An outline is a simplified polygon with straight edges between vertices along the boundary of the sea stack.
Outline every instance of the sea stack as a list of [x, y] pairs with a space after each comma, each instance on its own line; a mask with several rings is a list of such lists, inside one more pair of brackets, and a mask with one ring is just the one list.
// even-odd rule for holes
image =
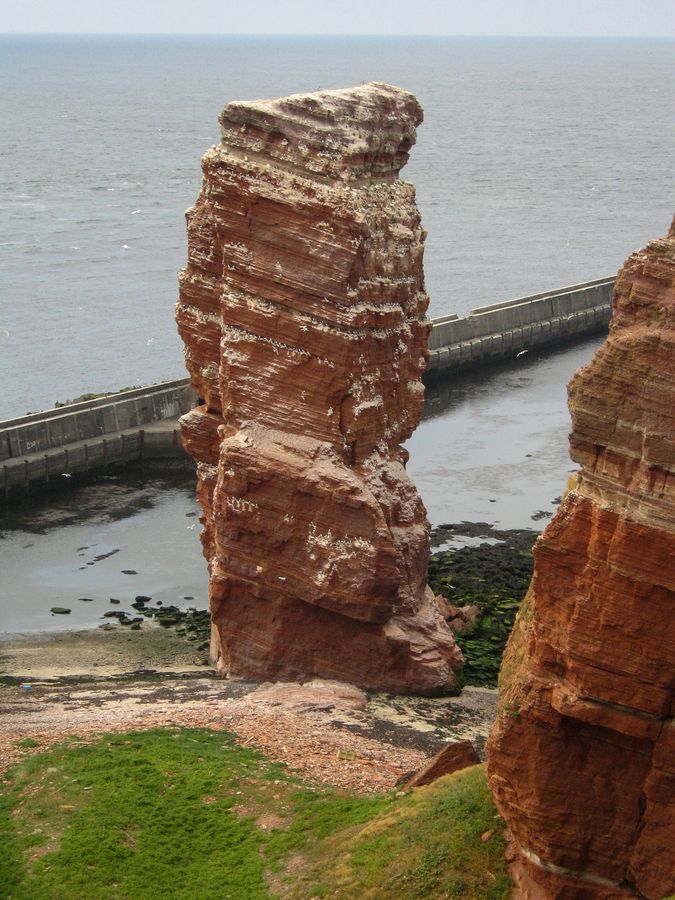
[[424, 238], [413, 187], [399, 178], [423, 114], [413, 94], [389, 85], [374, 83], [354, 88], [296, 95], [274, 100], [229, 103], [220, 116], [223, 140], [204, 155], [202, 190], [188, 214], [188, 265], [181, 274], [177, 321], [185, 346], [185, 360], [201, 404], [181, 420], [184, 444], [197, 463], [205, 555], [209, 563], [213, 661], [221, 672], [267, 679], [337, 678], [366, 688], [408, 693], [435, 693], [454, 689], [462, 657], [426, 583], [429, 526], [421, 499], [406, 473], [407, 452], [400, 445], [411, 435], [421, 416], [429, 327], [422, 263]]
[[581, 467], [577, 483], [534, 548], [534, 578], [507, 646], [500, 677], [500, 712], [488, 745], [489, 784], [513, 838], [513, 871], [518, 897], [602, 900], [632, 896], [661, 899], [675, 892], [675, 426], [675, 229], [630, 256], [617, 277], [609, 337], [589, 365], [576, 373], [569, 386], [569, 405], [572, 417], [571, 456]]

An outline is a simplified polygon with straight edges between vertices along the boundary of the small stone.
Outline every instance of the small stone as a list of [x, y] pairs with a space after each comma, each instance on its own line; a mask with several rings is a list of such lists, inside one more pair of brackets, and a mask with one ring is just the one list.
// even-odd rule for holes
[[54, 606], [50, 610], [52, 614], [59, 615], [63, 615], [72, 613], [70, 608], [58, 606]]
[[340, 749], [338, 749], [337, 755], [338, 759], [347, 760], [351, 761], [356, 759], [356, 754], [351, 751]]

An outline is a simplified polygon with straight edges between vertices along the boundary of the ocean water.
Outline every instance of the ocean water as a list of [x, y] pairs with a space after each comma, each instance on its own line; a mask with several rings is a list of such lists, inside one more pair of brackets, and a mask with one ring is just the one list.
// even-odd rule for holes
[[415, 183], [428, 238], [425, 264], [432, 316], [445, 314], [614, 273], [630, 251], [666, 231], [671, 217], [672, 136], [672, 41], [662, 40], [387, 38], [75, 37], [5, 37], [0, 37], [3, 132], [0, 161], [0, 418], [24, 414], [90, 391], [110, 390], [184, 375], [180, 346], [173, 320], [177, 273], [186, 255], [183, 213], [198, 195], [201, 153], [219, 139], [217, 115], [226, 102], [379, 80], [395, 83], [416, 93], [426, 112], [405, 176]]
[[[0, 651], [4, 633], [97, 627], [106, 611], [117, 609], [136, 614], [130, 604], [138, 593], [166, 604], [207, 608], [207, 571], [199, 538], [199, 508], [195, 495], [194, 474], [188, 471], [159, 473], [134, 466], [85, 486], [75, 486], [22, 508], [0, 510]], [[528, 528], [541, 532], [554, 513], [570, 472], [576, 468], [568, 456], [569, 419], [565, 386], [576, 369], [589, 361], [602, 338], [596, 336], [573, 346], [547, 352], [531, 352], [507, 364], [465, 374], [428, 389], [422, 422], [406, 446], [411, 455], [407, 470], [421, 493], [432, 525], [481, 521], [499, 529]], [[70, 615], [51, 615], [52, 605], [71, 609]], [[111, 607], [111, 596], [121, 603]]]

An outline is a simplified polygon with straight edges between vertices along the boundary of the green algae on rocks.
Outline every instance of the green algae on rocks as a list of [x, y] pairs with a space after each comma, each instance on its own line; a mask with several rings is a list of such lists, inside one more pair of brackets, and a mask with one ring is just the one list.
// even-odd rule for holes
[[462, 684], [495, 687], [505, 645], [512, 628], [519, 606], [527, 591], [532, 574], [533, 564], [531, 549], [539, 533], [528, 529], [498, 530], [485, 523], [464, 523], [439, 526], [432, 535], [432, 547], [452, 540], [485, 538], [484, 543], [443, 550], [432, 555], [429, 562], [428, 578], [431, 589], [455, 606], [475, 605], [481, 610], [473, 626], [455, 637], [465, 657], [465, 666], [459, 677]]

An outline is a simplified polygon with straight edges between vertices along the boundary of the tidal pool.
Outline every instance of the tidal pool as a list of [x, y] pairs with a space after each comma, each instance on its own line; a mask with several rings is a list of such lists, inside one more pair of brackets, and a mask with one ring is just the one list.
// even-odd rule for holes
[[[127, 608], [136, 595], [146, 595], [161, 603], [207, 608], [207, 572], [198, 537], [200, 528], [192, 471], [159, 477], [135, 468], [118, 476], [106, 477], [94, 483], [39, 500], [34, 507], [17, 510], [0, 520], [0, 632], [43, 631], [101, 626], [103, 612]], [[71, 609], [68, 615], [51, 614], [53, 605]]]

